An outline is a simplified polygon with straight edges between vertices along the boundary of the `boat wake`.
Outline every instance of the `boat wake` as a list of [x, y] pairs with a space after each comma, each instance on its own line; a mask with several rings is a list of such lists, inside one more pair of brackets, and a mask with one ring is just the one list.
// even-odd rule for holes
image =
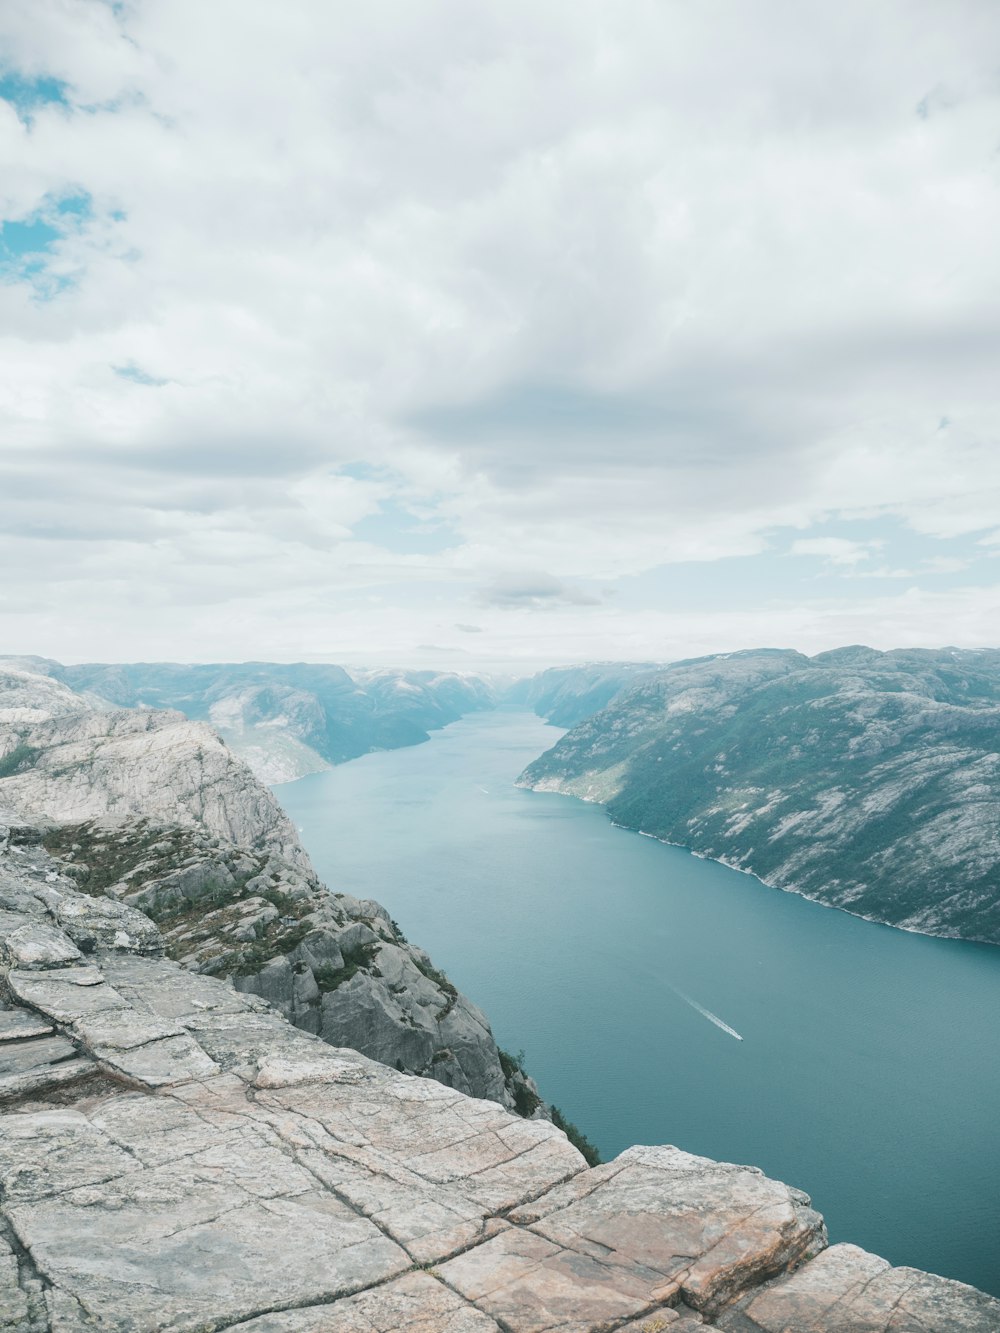
[[718, 1016], [694, 1000], [676, 987], [670, 986], [671, 990], [686, 1003], [720, 1029], [735, 1039], [742, 1042], [745, 1038]]

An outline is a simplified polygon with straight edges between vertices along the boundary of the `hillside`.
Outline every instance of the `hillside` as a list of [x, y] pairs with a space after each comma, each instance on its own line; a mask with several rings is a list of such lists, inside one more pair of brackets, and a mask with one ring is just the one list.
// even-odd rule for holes
[[883, 653], [855, 646], [809, 658], [792, 651], [750, 651], [673, 664], [640, 679], [571, 731], [523, 772], [519, 784], [603, 802], [614, 821], [751, 871], [766, 882], [882, 922], [928, 933], [1000, 943], [1000, 651], [904, 650]]

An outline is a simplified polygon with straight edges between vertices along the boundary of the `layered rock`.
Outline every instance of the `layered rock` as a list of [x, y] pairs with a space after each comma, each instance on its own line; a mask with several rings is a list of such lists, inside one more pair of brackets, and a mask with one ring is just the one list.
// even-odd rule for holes
[[0, 856], [0, 1323], [9, 1333], [245, 1329], [251, 1332], [522, 1333], [723, 1328], [735, 1333], [799, 1330], [986, 1333], [1000, 1326], [1000, 1303], [961, 1284], [889, 1266], [849, 1245], [826, 1248], [825, 1229], [806, 1196], [747, 1167], [712, 1162], [672, 1148], [635, 1148], [592, 1170], [556, 1128], [331, 1046], [294, 1028], [264, 1000], [168, 960], [155, 925], [128, 905], [84, 897], [36, 851], [29, 860], [8, 848]]
[[856, 647], [808, 658], [796, 652], [752, 651], [678, 663], [640, 679], [579, 725], [525, 770], [519, 782], [534, 789], [557, 791], [604, 803], [613, 820], [753, 872], [765, 882], [878, 921], [937, 935], [1000, 942], [1000, 652], [906, 650], [887, 653]]

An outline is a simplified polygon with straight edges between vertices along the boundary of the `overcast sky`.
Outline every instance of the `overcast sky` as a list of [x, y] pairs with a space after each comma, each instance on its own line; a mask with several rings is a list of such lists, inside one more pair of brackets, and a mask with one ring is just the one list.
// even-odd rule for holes
[[667, 659], [746, 646], [1000, 644], [1000, 20], [997, 0], [699, 0], [424, 0], [345, 5], [316, 0], [5, 0], [0, 7], [0, 649], [78, 660], [304, 660], [524, 668], [585, 658]]

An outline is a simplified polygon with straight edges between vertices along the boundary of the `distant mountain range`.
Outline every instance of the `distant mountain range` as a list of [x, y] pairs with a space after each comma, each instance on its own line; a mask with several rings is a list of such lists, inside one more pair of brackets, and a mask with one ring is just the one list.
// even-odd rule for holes
[[[520, 785], [603, 802], [612, 820], [752, 872], [768, 883], [868, 918], [923, 932], [1000, 943], [1000, 652], [950, 649], [881, 651], [853, 646], [809, 657], [793, 651], [747, 651], [682, 662], [663, 668], [636, 667], [607, 704], [578, 724], [521, 774]], [[534, 683], [538, 711], [558, 721], [597, 697], [615, 668], [589, 667]]]
[[65, 665], [38, 657], [0, 659], [62, 684], [79, 693], [90, 706], [176, 709], [192, 720], [210, 722], [236, 753], [249, 763], [258, 777], [268, 783], [288, 781], [375, 750], [392, 749], [424, 742], [430, 732], [471, 711], [495, 706], [494, 688], [483, 676], [418, 670], [384, 670], [349, 673], [337, 665], [256, 663], [187, 665], [163, 663]]

